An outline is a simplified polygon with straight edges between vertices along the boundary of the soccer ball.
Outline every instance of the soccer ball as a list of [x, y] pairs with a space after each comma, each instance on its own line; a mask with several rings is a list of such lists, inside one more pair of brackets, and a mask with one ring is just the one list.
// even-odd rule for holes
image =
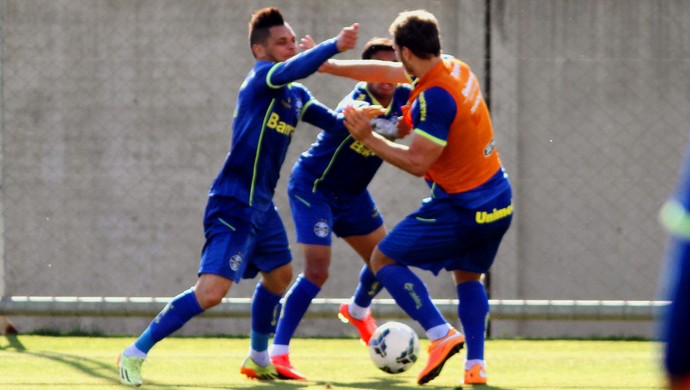
[[416, 362], [419, 352], [420, 345], [418, 336], [414, 330], [407, 325], [399, 322], [387, 322], [377, 328], [371, 338], [368, 346], [371, 359], [376, 366], [383, 371], [392, 374], [401, 373], [408, 370]]

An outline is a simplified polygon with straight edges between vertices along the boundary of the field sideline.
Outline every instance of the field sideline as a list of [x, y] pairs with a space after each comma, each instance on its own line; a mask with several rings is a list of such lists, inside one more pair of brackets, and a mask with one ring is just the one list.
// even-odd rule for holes
[[[422, 387], [416, 385], [416, 375], [426, 361], [427, 340], [423, 340], [420, 360], [408, 373], [389, 375], [377, 370], [370, 361], [367, 350], [355, 339], [293, 339], [291, 358], [296, 367], [309, 377], [308, 381], [258, 381], [246, 379], [239, 374], [239, 367], [248, 349], [248, 339], [214, 338], [173, 338], [165, 340], [152, 350], [144, 367], [144, 389], [409, 389], [459, 389], [464, 351], [450, 360], [439, 377]], [[489, 340], [485, 346], [489, 362], [488, 372], [490, 385], [479, 389], [660, 389], [663, 383], [659, 364], [659, 344], [651, 341], [518, 340]], [[0, 389], [101, 389], [122, 388], [117, 377], [115, 364], [117, 353], [134, 339], [121, 337], [88, 337], [19, 335], [15, 336], [0, 336]]]

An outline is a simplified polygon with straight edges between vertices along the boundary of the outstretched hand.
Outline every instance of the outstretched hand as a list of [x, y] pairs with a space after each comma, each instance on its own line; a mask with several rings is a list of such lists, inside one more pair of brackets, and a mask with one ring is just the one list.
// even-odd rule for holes
[[374, 113], [371, 109], [368, 115], [362, 108], [357, 108], [353, 106], [347, 106], [343, 111], [345, 118], [344, 124], [350, 133], [356, 140], [361, 141], [373, 135], [372, 130], [369, 120], [378, 115], [370, 116]]
[[358, 23], [355, 23], [349, 27], [343, 28], [338, 35], [336, 44], [339, 52], [341, 52], [355, 48], [357, 42], [359, 25]]

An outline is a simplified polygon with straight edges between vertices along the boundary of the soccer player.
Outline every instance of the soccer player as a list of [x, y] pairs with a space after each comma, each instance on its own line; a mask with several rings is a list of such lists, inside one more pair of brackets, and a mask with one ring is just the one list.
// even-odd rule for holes
[[[404, 118], [413, 129], [413, 137], [409, 146], [392, 143], [371, 131], [371, 127], [358, 108], [352, 106], [345, 109], [346, 125], [353, 137], [386, 161], [416, 176], [423, 176], [431, 188], [431, 196], [423, 201], [421, 207], [401, 221], [375, 248], [369, 265], [377, 278], [409, 316], [420, 323], [431, 341], [428, 363], [416, 379], [421, 385], [438, 376], [445, 362], [467, 343], [468, 351], [465, 366], [464, 384], [483, 384], [487, 382], [484, 349], [485, 326], [489, 310], [488, 299], [480, 278], [492, 265], [501, 240], [511, 222], [513, 211], [511, 185], [499, 159], [488, 109], [481, 94], [478, 80], [466, 64], [457, 59], [441, 56], [438, 22], [432, 14], [419, 10], [400, 13], [390, 28], [400, 65], [393, 63], [353, 63], [349, 69], [346, 64], [327, 64], [321, 71], [362, 79], [383, 79], [393, 82], [403, 82], [408, 74], [416, 78]], [[450, 326], [432, 302], [422, 281], [410, 271], [409, 265], [436, 273], [445, 268], [452, 273], [460, 302], [458, 312], [465, 336]]]
[[673, 197], [667, 201], [660, 213], [660, 219], [665, 228], [670, 232], [672, 238], [667, 255], [666, 268], [662, 288], [667, 289], [665, 298], [671, 299], [671, 304], [664, 316], [663, 321], [662, 339], [664, 343], [664, 356], [663, 362], [669, 382], [669, 388], [673, 390], [690, 390], [690, 322], [690, 150], [687, 151], [679, 185]]
[[233, 119], [233, 134], [229, 152], [221, 170], [211, 186], [204, 218], [205, 243], [202, 250], [197, 282], [194, 287], [176, 296], [155, 318], [138, 339], [121, 353], [118, 359], [119, 373], [123, 384], [141, 385], [141, 366], [149, 350], [158, 342], [173, 333], [193, 317], [220, 303], [233, 283], [262, 274], [252, 298], [251, 317], [251, 344], [249, 355], [242, 364], [241, 373], [251, 378], [270, 379], [279, 377], [267, 352], [269, 338], [280, 311], [279, 301], [292, 278], [291, 259], [286, 232], [272, 200], [280, 169], [297, 123], [300, 119], [324, 129], [335, 129], [342, 118], [315, 100], [304, 86], [293, 82], [311, 75], [326, 60], [339, 52], [354, 48], [357, 40], [358, 24], [343, 28], [337, 37], [326, 41], [298, 55], [294, 33], [277, 8], [264, 8], [254, 13], [249, 24], [249, 43], [256, 62], [240, 88]]
[[[271, 350], [271, 360], [280, 375], [292, 379], [307, 379], [295, 369], [289, 361], [289, 342], [313, 299], [327, 280], [331, 256], [331, 232], [344, 239], [367, 264], [375, 246], [386, 234], [383, 220], [367, 187], [383, 161], [350, 135], [346, 128], [341, 131], [322, 131], [310, 149], [302, 154], [293, 168], [288, 185], [288, 192], [298, 242], [305, 259], [305, 268], [286, 295], [282, 316], [279, 321]], [[377, 131], [392, 138], [398, 137], [397, 121], [402, 114], [401, 108], [407, 101], [411, 88], [408, 84], [398, 85], [391, 83], [360, 83], [340, 102], [337, 111], [351, 104], [383, 106], [386, 113], [372, 120]], [[359, 284], [350, 302], [340, 306], [339, 315], [343, 320], [352, 323], [359, 331], [361, 339], [366, 345], [376, 328], [376, 323], [369, 310], [372, 299], [383, 288], [365, 263], [360, 272]], [[396, 61], [392, 40], [385, 38], [373, 38], [365, 45], [361, 58], [388, 61]]]

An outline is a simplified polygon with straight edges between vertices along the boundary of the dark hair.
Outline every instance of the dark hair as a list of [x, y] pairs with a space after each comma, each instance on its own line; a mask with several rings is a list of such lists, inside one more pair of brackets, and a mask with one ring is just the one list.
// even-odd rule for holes
[[424, 10], [417, 10], [415, 11], [407, 11], [399, 14], [395, 20], [391, 25], [389, 31], [394, 38], [396, 45], [401, 48], [406, 47], [416, 56], [423, 59], [428, 59], [433, 56], [439, 56], [441, 49], [438, 22], [434, 15]]
[[393, 42], [389, 38], [384, 38], [374, 37], [367, 42], [364, 47], [361, 55], [362, 59], [372, 59], [373, 55], [380, 51], [387, 51], [394, 52]]
[[252, 14], [249, 24], [249, 41], [250, 47], [255, 44], [265, 44], [270, 35], [269, 28], [276, 26], [281, 26], [285, 24], [283, 17], [279, 9], [274, 7], [269, 7], [258, 10]]

